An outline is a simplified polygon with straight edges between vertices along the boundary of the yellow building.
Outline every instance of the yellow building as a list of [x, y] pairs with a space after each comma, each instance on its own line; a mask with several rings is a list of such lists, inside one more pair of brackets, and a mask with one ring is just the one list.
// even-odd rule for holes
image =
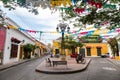
[[108, 53], [108, 44], [106, 43], [85, 43], [85, 46], [83, 47], [85, 50], [85, 56], [100, 56], [104, 54]]
[[35, 44], [37, 47], [35, 50], [35, 52], [38, 56], [43, 55], [45, 55], [46, 51], [47, 53], [47, 49], [46, 45], [41, 42], [40, 42], [36, 40], [35, 43]]
[[[106, 43], [84, 43], [84, 46], [81, 48], [77, 47], [75, 50], [75, 52], [79, 53], [77, 54], [82, 53], [86, 56], [95, 56], [93, 57], [98, 56], [100, 56], [104, 54], [108, 53], [108, 44]], [[63, 50], [62, 51], [60, 47], [61, 43], [60, 45], [59, 40], [54, 40], [53, 43], [53, 54], [61, 53], [59, 54], [61, 54], [65, 53], [65, 55], [70, 55], [72, 52], [72, 50], [67, 49]], [[64, 52], [63, 53], [63, 51], [64, 51]]]

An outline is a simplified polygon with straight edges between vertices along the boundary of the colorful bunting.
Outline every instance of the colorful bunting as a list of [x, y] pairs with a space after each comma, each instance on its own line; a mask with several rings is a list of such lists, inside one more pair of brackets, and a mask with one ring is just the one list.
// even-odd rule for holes
[[76, 8], [72, 10], [76, 12], [79, 13], [83, 13], [85, 10], [85, 8]]
[[105, 4], [100, 3], [91, 1], [92, 0], [84, 0], [84, 2], [89, 2], [87, 3], [98, 8], [102, 8], [103, 6], [103, 8], [116, 9], [116, 5], [108, 4], [105, 3]]
[[85, 35], [89, 32], [82, 32], [79, 34]]
[[[89, 36], [95, 34], [101, 35], [104, 34], [110, 34], [116, 32], [116, 33], [120, 33], [120, 28], [118, 28], [115, 30], [116, 29], [110, 30], [106, 29], [102, 30], [104, 29], [93, 30], [85, 31], [81, 32], [79, 28], [79, 30], [75, 30], [68, 33], [66, 30], [65, 34], [75, 36], [81, 37], [82, 36], [87, 36], [85, 35]], [[36, 33], [34, 34], [39, 33], [41, 35], [43, 33], [47, 33], [56, 34], [61, 33], [62, 35], [62, 32], [50, 31], [39, 31], [33, 30], [29, 30], [22, 28], [18, 28], [15, 26], [9, 25], [9, 27], [8, 25], [9, 29], [18, 29], [18, 30], [32, 33]], [[107, 35], [110, 36], [112, 35]], [[92, 28], [93, 28], [93, 27], [92, 26]], [[88, 29], [89, 29], [89, 28], [88, 27]], [[1, 30], [1, 29], [0, 28], [0, 30]]]
[[103, 8], [115, 9], [116, 9], [116, 5], [107, 4], [103, 4]]
[[86, 0], [82, 0], [86, 3], [88, 1]]
[[75, 5], [76, 4], [76, 0], [72, 0], [73, 4]]
[[71, 6], [72, 4], [71, 0], [51, 0], [50, 4], [54, 7], [63, 5], [65, 8], [67, 5]]
[[63, 10], [67, 11], [71, 11], [74, 10], [70, 7], [66, 8], [64, 7], [59, 8], [63, 11]]
[[102, 7], [102, 3], [93, 2], [89, 0], [88, 0], [88, 4], [89, 4], [98, 8], [101, 8]]

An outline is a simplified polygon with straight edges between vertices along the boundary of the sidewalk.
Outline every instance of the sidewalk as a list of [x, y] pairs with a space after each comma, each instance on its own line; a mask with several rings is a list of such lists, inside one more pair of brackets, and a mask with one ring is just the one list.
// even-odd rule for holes
[[107, 60], [114, 64], [117, 68], [119, 68], [120, 71], [120, 60], [118, 60], [107, 58]]
[[[84, 64], [80, 63], [78, 64], [74, 58], [69, 59], [67, 61], [67, 65], [59, 65], [52, 67], [54, 66], [48, 66], [45, 60], [36, 68], [37, 73], [38, 72], [46, 73], [49, 74], [47, 73], [54, 74], [63, 74], [70, 73], [79, 72], [85, 70], [88, 66], [91, 60], [91, 58], [86, 58], [86, 62]], [[54, 59], [55, 60], [57, 59], [53, 58], [52, 57], [52, 61]]]
[[[0, 65], [0, 71], [4, 70], [8, 68], [13, 67], [20, 64], [30, 61], [35, 59], [39, 59], [37, 58], [31, 58], [33, 59], [28, 59], [22, 60], [15, 62], [2, 65]], [[39, 56], [39, 58], [40, 58], [40, 57]]]

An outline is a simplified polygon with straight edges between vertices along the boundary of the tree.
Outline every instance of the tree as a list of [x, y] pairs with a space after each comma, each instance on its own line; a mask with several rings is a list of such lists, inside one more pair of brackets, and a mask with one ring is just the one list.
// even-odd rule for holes
[[[16, 6], [16, 4], [22, 7], [26, 7], [29, 11], [30, 12], [35, 13], [36, 15], [38, 14], [37, 7], [40, 7], [44, 9], [48, 8], [52, 11], [53, 10], [59, 9], [60, 7], [63, 11], [64, 8], [65, 10], [63, 17], [64, 20], [70, 21], [71, 24], [72, 22], [74, 26], [79, 27], [85, 27], [82, 25], [90, 24], [94, 24], [99, 26], [103, 23], [107, 21], [111, 25], [107, 28], [112, 29], [118, 27], [120, 27], [120, 4], [119, 0], [72, 0], [77, 2], [75, 2], [75, 5], [71, 5], [68, 7], [64, 7], [62, 8], [59, 6], [61, 5], [55, 4], [53, 5], [51, 1], [55, 1], [55, 0], [3, 0], [1, 1], [3, 2], [5, 6], [10, 8], [10, 10], [15, 8]], [[90, 13], [83, 15], [79, 14], [85, 11], [87, 11]], [[67, 3], [61, 3], [64, 5]], [[11, 6], [12, 5], [7, 5], [9, 4], [8, 3], [13, 5]], [[57, 3], [57, 1], [58, 1], [60, 0], [56, 0]], [[72, 1], [70, 2], [72, 3]]]
[[73, 38], [75, 37], [70, 36], [66, 36], [65, 39], [64, 44], [61, 44], [65, 46], [64, 47], [65, 49], [69, 49], [72, 50], [72, 53], [75, 53], [75, 48], [79, 47], [83, 47], [83, 43], [82, 43], [78, 41], [75, 41], [77, 40]]
[[[82, 28], [83, 27], [85, 26], [83, 25], [90, 24], [94, 24], [98, 26], [102, 25], [102, 23], [106, 22], [110, 23], [110, 26], [107, 28], [111, 29], [115, 28], [120, 27], [120, 13], [119, 0], [77, 0], [76, 5], [74, 5], [64, 9], [65, 11], [64, 16], [63, 14], [63, 19], [67, 21], [69, 20], [71, 24], [71, 22], [72, 22], [74, 26]], [[82, 16], [83, 11], [84, 12], [87, 11], [89, 12], [87, 14], [83, 14]], [[86, 1], [88, 2], [85, 2]]]
[[35, 47], [34, 45], [27, 43], [29, 44], [24, 45], [24, 58], [31, 58], [31, 52], [34, 51]]
[[110, 44], [112, 51], [114, 57], [115, 55], [118, 56], [119, 56], [119, 54], [118, 43], [116, 39], [117, 38], [109, 38], [108, 43]]

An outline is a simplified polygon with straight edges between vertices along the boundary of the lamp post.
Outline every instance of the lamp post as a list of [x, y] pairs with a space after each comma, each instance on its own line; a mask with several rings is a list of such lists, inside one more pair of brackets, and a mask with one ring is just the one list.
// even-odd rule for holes
[[[59, 23], [57, 26], [56, 30], [58, 31], [56, 32], [61, 32], [62, 34], [61, 47], [61, 53], [63, 48], [64, 53], [63, 51], [63, 55], [65, 55], [65, 51], [64, 40], [64, 34], [67, 28], [67, 32], [71, 31], [70, 30], [70, 28], [68, 24], [66, 23]], [[63, 45], [62, 46], [62, 44], [63, 44]]]

